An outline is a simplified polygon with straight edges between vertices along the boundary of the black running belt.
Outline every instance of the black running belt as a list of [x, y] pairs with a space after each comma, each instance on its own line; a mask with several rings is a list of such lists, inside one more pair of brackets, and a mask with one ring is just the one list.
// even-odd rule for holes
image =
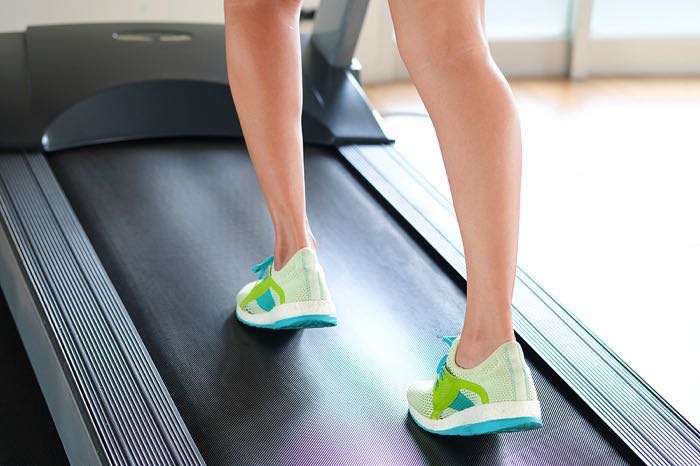
[[67, 465], [68, 461], [38, 384], [9, 309], [4, 297], [0, 293], [0, 367], [2, 371], [0, 378], [0, 465], [50, 465], [54, 466]]
[[233, 316], [237, 289], [255, 278], [249, 267], [272, 252], [273, 234], [263, 198], [243, 144], [233, 142], [169, 141], [108, 145], [65, 152], [48, 157], [53, 168], [133, 320], [207, 464], [493, 464], [610, 465], [627, 463], [599, 430], [534, 366], [533, 374], [543, 408], [544, 428], [535, 431], [465, 438], [439, 437], [422, 431], [407, 416], [405, 389], [414, 379], [433, 379], [438, 361], [447, 349], [439, 338], [459, 332], [465, 306], [465, 292], [443, 272], [437, 263], [347, 170], [333, 151], [307, 147], [305, 160], [308, 213], [338, 313], [338, 328], [280, 332], [243, 327]]

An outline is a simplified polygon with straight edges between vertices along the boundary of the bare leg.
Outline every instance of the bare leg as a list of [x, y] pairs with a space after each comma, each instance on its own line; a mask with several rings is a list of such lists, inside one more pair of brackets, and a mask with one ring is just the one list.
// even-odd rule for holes
[[457, 365], [467, 368], [476, 366], [504, 342], [514, 339], [511, 309], [516, 263], [519, 221], [521, 166], [521, 145], [519, 121], [509, 86], [490, 56], [483, 26], [483, 0], [389, 0], [401, 55], [426, 106], [437, 133], [462, 237], [468, 272], [467, 311], [456, 357]]
[[302, 0], [224, 0], [227, 59], [229, 82], [248, 149], [273, 222], [276, 238], [274, 254], [276, 268], [280, 269], [297, 250], [306, 246], [315, 247], [315, 241], [311, 233], [306, 216], [301, 121], [302, 96], [300, 43], [299, 38], [299, 14]]

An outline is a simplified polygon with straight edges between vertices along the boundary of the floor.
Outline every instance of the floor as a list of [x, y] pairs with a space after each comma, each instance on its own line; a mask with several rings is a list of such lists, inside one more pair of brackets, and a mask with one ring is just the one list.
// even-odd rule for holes
[[[511, 82], [521, 116], [524, 148], [521, 227], [518, 263], [564, 306], [572, 311], [688, 419], [700, 428], [700, 372], [696, 357], [700, 352], [700, 136], [700, 78], [676, 79], [597, 79], [579, 83], [566, 80], [516, 80]], [[387, 129], [396, 139], [400, 150], [449, 199], [449, 191], [435, 135], [416, 90], [409, 82], [367, 86], [368, 96], [383, 116]]]

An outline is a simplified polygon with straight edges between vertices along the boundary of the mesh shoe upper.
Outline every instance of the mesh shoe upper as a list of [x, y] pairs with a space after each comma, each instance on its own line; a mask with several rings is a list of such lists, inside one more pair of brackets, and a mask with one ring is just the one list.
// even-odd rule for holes
[[498, 348], [483, 362], [474, 368], [466, 369], [456, 366], [455, 357], [458, 339], [450, 339], [445, 340], [452, 343], [450, 349], [438, 366], [438, 374], [435, 381], [422, 381], [415, 383], [408, 389], [407, 396], [409, 404], [423, 416], [434, 419], [443, 419], [458, 411], [480, 404], [508, 401], [536, 400], [536, 394], [530, 371], [525, 362], [520, 345], [516, 342], [506, 342]]
[[318, 261], [315, 251], [309, 248], [303, 248], [298, 251], [281, 270], [276, 271], [271, 257], [253, 267], [253, 272], [259, 272], [259, 279], [243, 287], [237, 296], [237, 302], [243, 310], [253, 314], [270, 311], [275, 306], [286, 303], [314, 300], [325, 300], [330, 298], [323, 270]]

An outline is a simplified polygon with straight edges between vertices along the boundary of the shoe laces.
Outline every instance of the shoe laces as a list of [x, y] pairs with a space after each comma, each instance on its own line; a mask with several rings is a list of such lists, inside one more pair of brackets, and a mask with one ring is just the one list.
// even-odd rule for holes
[[258, 279], [260, 280], [264, 278], [269, 272], [271, 266], [274, 260], [274, 256], [271, 255], [259, 263], [254, 265], [251, 270], [254, 273], [258, 273]]
[[438, 364], [436, 371], [437, 375], [435, 382], [435, 388], [439, 387], [440, 383], [443, 379], [446, 371], [447, 370], [446, 365], [446, 363], [448, 355], [446, 353], [441, 359]]
[[[449, 353], [449, 348], [447, 353], [443, 356], [439, 362], [436, 369], [437, 377], [435, 383], [435, 387], [437, 388], [443, 379], [445, 374], [447, 370], [446, 364]], [[457, 337], [453, 336], [445, 336], [441, 340], [451, 346]]]

